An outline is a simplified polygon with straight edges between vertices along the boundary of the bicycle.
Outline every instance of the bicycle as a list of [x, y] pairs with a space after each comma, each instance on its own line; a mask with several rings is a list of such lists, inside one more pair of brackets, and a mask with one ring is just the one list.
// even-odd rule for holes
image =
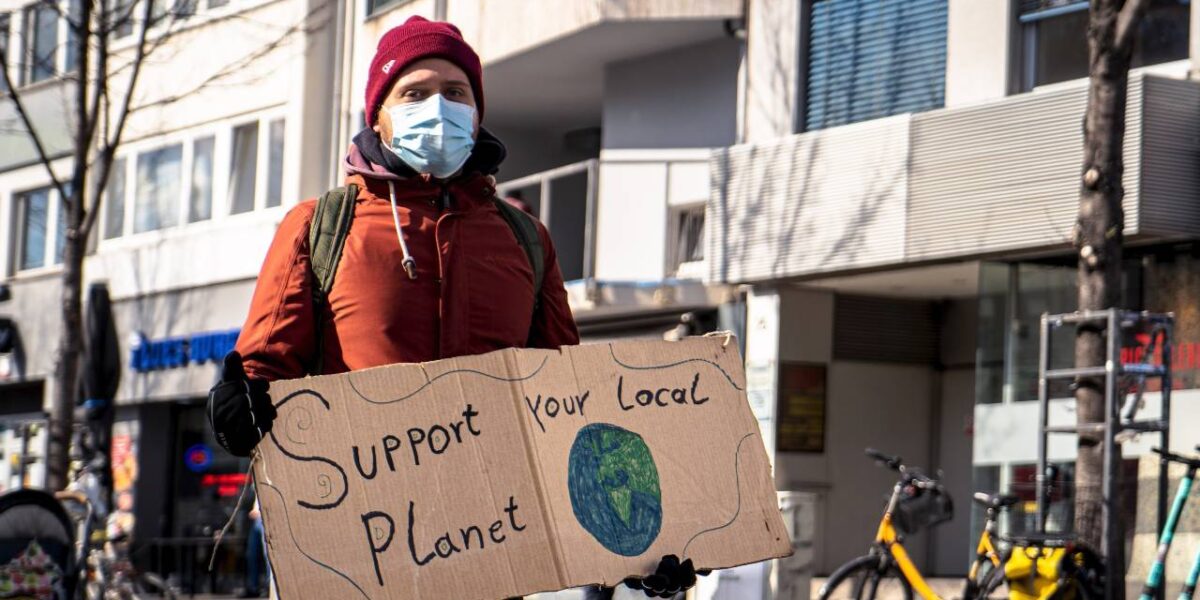
[[[906, 466], [900, 457], [888, 455], [873, 449], [867, 449], [866, 454], [881, 465], [899, 473], [899, 478], [894, 486], [871, 549], [867, 555], [854, 559], [835, 570], [819, 593], [819, 600], [895, 598], [912, 599], [914, 588], [924, 599], [934, 600], [938, 598], [909, 557], [903, 545], [903, 535], [946, 521], [953, 515], [952, 502], [937, 480], [924, 475], [918, 470]], [[991, 540], [993, 525], [985, 528], [978, 546], [977, 557], [971, 571], [978, 578], [985, 562], [992, 565], [987, 576], [997, 571], [1002, 557]], [[1003, 507], [1017, 502], [1013, 497], [988, 496], [984, 499], [990, 504], [989, 517], [994, 517]], [[984, 582], [977, 579], [974, 584], [968, 583], [967, 588], [980, 588]]]
[[84, 465], [75, 475], [74, 481], [64, 490], [53, 494], [73, 520], [76, 531], [76, 561], [79, 596], [88, 600], [139, 600], [143, 598], [165, 598], [173, 600], [178, 596], [158, 574], [138, 571], [126, 555], [112, 550], [127, 541], [128, 532], [110, 536], [105, 522], [108, 518], [103, 513], [103, 503], [95, 499], [99, 489], [98, 482], [90, 465]]
[[[1174, 462], [1186, 466], [1186, 474], [1181, 480], [1174, 500], [1163, 529], [1155, 558], [1140, 596], [1138, 600], [1153, 600], [1164, 585], [1164, 564], [1173, 541], [1175, 531], [1184, 509], [1195, 479], [1197, 470], [1200, 469], [1200, 459], [1184, 457], [1160, 448], [1150, 448], [1169, 462]], [[1194, 560], [1192, 568], [1184, 583], [1179, 600], [1191, 600], [1200, 576], [1200, 551], [1198, 551]], [[1200, 452], [1200, 445], [1196, 448]]]
[[[953, 514], [952, 503], [939, 482], [904, 464], [900, 457], [890, 456], [873, 449], [867, 449], [865, 454], [900, 474], [887, 505], [870, 552], [839, 567], [820, 590], [818, 600], [890, 600], [895, 599], [912, 600], [914, 591], [926, 600], [940, 600], [909, 557], [903, 545], [903, 537], [948, 520]], [[1025, 552], [1031, 549], [1040, 555], [1053, 556], [1060, 562], [1053, 566], [1061, 575], [1044, 597], [1064, 597], [1057, 591], [1082, 590], [1077, 596], [1082, 600], [1097, 598], [1099, 575], [1095, 574], [1099, 565], [1097, 556], [1066, 538], [1046, 536], [1001, 539], [997, 532], [998, 517], [1001, 511], [1019, 501], [1016, 496], [976, 493], [973, 499], [987, 509], [987, 521], [980, 535], [976, 555], [964, 586], [963, 599], [985, 599], [1002, 583], [1010, 579], [1006, 566], [1013, 550], [1002, 551], [995, 540], [1002, 540]], [[1035, 576], [1039, 573], [1034, 556], [1026, 554], [1026, 558], [1033, 559]]]

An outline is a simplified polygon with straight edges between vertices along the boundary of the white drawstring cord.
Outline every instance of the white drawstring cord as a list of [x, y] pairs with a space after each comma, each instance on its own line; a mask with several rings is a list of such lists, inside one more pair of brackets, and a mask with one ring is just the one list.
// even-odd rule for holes
[[409, 253], [403, 234], [399, 218], [395, 194], [394, 185], [392, 181], [388, 181], [389, 192], [389, 196], [395, 228], [403, 255], [402, 265], [410, 280], [414, 280], [417, 278], [416, 271], [416, 263]]

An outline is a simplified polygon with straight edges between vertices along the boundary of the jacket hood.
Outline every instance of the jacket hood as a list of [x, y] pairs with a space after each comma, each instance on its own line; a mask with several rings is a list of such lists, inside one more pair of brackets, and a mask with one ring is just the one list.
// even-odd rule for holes
[[[377, 133], [372, 128], [365, 128], [353, 137], [343, 164], [347, 176], [360, 175], [368, 179], [400, 181], [419, 176], [416, 172], [391, 151], [384, 147]], [[500, 165], [506, 157], [507, 151], [503, 143], [487, 129], [481, 126], [471, 154], [457, 177], [474, 174], [493, 175], [499, 171]]]

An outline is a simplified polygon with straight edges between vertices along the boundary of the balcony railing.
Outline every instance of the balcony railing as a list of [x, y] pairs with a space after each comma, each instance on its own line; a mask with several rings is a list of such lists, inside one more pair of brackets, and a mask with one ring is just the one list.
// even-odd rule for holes
[[498, 193], [502, 199], [517, 193], [534, 215], [547, 227], [555, 246], [564, 280], [589, 279], [595, 275], [595, 232], [599, 160], [589, 159], [498, 184]]

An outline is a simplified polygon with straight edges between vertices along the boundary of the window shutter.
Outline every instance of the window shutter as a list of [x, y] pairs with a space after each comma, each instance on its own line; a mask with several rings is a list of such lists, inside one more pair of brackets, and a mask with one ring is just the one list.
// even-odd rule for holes
[[944, 99], [947, 17], [947, 0], [813, 0], [809, 30], [806, 129], [812, 130], [898, 114], [942, 107]]

